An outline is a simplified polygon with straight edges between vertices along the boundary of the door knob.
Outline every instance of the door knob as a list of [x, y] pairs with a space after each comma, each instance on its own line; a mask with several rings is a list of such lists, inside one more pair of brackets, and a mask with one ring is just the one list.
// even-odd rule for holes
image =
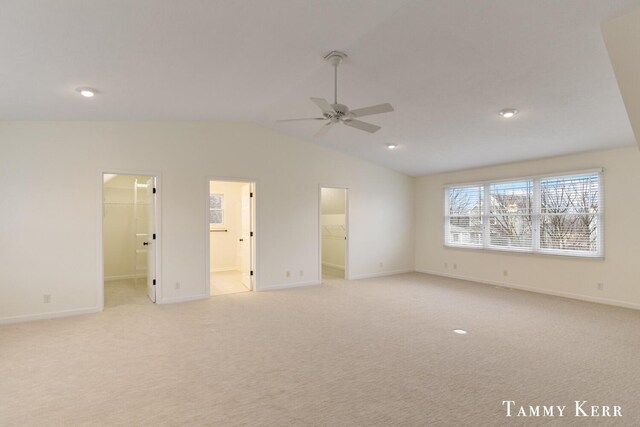
[[145, 246], [148, 246], [149, 244], [149, 242], [143, 242], [144, 247]]
[[242, 242], [244, 241], [243, 238], [240, 238], [239, 241]]

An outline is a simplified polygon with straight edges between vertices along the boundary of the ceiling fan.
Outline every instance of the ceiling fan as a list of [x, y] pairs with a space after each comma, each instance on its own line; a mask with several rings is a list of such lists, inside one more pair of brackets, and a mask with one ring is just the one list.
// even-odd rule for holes
[[309, 98], [322, 110], [322, 117], [279, 120], [279, 122], [313, 120], [327, 121], [318, 131], [314, 137], [321, 137], [327, 133], [331, 125], [339, 123], [371, 133], [378, 131], [382, 127], [355, 119], [360, 117], [394, 111], [393, 107], [388, 103], [352, 110], [343, 104], [339, 104], [337, 100], [337, 71], [338, 67], [347, 55], [342, 52], [336, 51], [332, 51], [323, 58], [331, 62], [334, 68], [334, 103], [330, 104], [326, 99], [320, 98]]

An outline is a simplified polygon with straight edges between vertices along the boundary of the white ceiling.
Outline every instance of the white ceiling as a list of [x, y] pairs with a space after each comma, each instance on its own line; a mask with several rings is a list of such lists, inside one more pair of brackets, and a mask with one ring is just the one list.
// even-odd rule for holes
[[640, 88], [638, 77], [640, 73], [640, 8], [632, 12], [605, 22], [602, 26], [603, 35], [617, 80], [630, 122], [631, 127], [634, 131], [636, 141], [640, 146]]
[[[438, 172], [634, 144], [633, 135], [599, 29], [602, 22], [640, 6], [640, 0], [449, 0], [427, 1], [356, 0], [226, 0], [91, 0], [0, 0], [0, 120], [247, 120], [414, 175]], [[308, 97], [332, 98], [332, 69], [321, 57], [333, 48], [346, 51], [349, 57], [341, 67], [339, 101], [355, 108], [391, 101], [396, 112], [366, 118], [384, 128], [374, 135], [337, 125], [322, 140], [313, 140], [318, 122], [275, 123], [274, 119], [315, 116], [318, 112]], [[82, 86], [96, 87], [102, 94], [88, 101], [73, 91]], [[503, 107], [517, 107], [521, 112], [509, 122], [496, 114]], [[385, 150], [384, 143], [400, 143], [396, 151]]]

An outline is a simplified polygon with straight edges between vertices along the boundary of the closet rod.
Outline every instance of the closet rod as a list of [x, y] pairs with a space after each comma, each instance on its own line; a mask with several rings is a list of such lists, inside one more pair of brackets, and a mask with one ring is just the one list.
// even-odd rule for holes
[[225, 229], [211, 229], [210, 232], [226, 232], [229, 230]]

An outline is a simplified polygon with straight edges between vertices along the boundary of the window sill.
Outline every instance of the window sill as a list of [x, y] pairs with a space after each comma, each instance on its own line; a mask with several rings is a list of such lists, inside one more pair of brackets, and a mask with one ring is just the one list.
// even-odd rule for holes
[[546, 257], [579, 259], [601, 261], [605, 261], [605, 256], [602, 254], [586, 255], [583, 253], [553, 253], [541, 251], [522, 250], [512, 249], [508, 249], [489, 247], [462, 245], [443, 244], [443, 248], [448, 249], [461, 249], [467, 251], [476, 251], [492, 253], [502, 253], [512, 255], [539, 256]]

